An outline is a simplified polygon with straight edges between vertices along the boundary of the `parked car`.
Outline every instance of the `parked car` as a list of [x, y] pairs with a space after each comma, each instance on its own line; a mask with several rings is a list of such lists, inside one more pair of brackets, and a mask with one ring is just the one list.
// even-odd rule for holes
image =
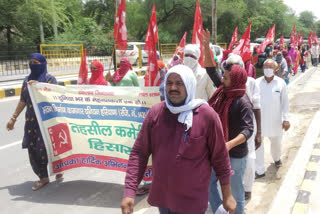
[[[131, 64], [134, 65], [138, 65], [139, 63], [139, 45], [141, 49], [141, 60], [143, 65], [147, 64], [148, 60], [148, 52], [144, 50], [145, 43], [143, 42], [128, 42], [127, 45], [127, 49], [125, 52], [123, 56], [128, 57]], [[120, 50], [116, 50], [116, 62], [119, 63], [120, 63], [121, 53], [122, 51]], [[157, 53], [159, 54], [158, 50]]]
[[254, 47], [258, 47], [261, 45], [258, 43], [250, 43], [250, 51], [252, 54]]
[[[139, 45], [141, 46], [143, 45], [144, 47], [144, 43], [142, 42], [128, 42], [127, 45], [127, 50], [124, 51], [120, 50], [116, 50], [116, 62], [117, 64], [120, 63], [120, 59], [122, 56], [127, 57], [132, 65], [137, 65], [139, 61]], [[141, 47], [141, 50], [143, 50], [143, 47]], [[123, 51], [125, 53], [122, 55]]]
[[214, 55], [218, 58], [218, 62], [220, 62], [222, 58], [224, 49], [217, 45], [214, 45], [210, 44], [210, 46], [211, 50], [216, 54]]

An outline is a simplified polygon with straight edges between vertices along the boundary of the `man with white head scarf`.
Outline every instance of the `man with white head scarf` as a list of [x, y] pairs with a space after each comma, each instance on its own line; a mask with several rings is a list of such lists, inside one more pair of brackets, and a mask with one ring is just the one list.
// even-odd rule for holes
[[200, 48], [195, 44], [190, 44], [185, 46], [184, 55], [184, 65], [188, 66], [192, 70], [197, 82], [196, 85], [196, 93], [195, 97], [201, 99], [207, 100], [211, 97], [214, 92], [214, 88], [213, 83], [206, 72], [207, 71], [203, 68], [202, 68], [198, 61], [200, 57]]
[[205, 212], [208, 205], [209, 185], [212, 167], [214, 168], [222, 185], [222, 192], [224, 196], [224, 208], [231, 213], [235, 211], [236, 203], [231, 194], [230, 179], [231, 174], [229, 157], [225, 144], [221, 123], [217, 114], [204, 100], [199, 99], [195, 99], [195, 95], [196, 81], [191, 69], [183, 65], [177, 65], [170, 69], [165, 78], [165, 100], [153, 106], [149, 111], [143, 123], [138, 136], [131, 151], [126, 174], [124, 197], [121, 205], [123, 214], [133, 213], [134, 200], [137, 187], [143, 176], [150, 155], [152, 154], [153, 180], [149, 195], [148, 202], [153, 206], [158, 206], [161, 214], [167, 213], [201, 214]]

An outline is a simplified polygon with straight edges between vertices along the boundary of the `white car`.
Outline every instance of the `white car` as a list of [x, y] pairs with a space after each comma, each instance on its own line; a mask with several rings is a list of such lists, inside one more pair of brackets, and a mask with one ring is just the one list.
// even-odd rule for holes
[[250, 43], [250, 52], [253, 53], [253, 51], [254, 47], [258, 47], [261, 45], [258, 43]]
[[223, 54], [224, 49], [217, 45], [214, 45], [210, 44], [210, 47], [212, 51], [213, 51], [215, 55], [218, 59], [218, 62], [222, 62], [221, 61]]
[[[147, 51], [144, 50], [145, 43], [143, 42], [128, 42], [127, 45], [127, 49], [124, 54], [123, 56], [128, 57], [129, 60], [132, 65], [139, 65], [139, 45], [141, 49], [141, 60], [143, 65], [147, 64], [148, 60], [148, 55]], [[119, 50], [116, 50], [116, 60], [117, 64], [120, 63], [121, 53], [123, 51]], [[158, 50], [157, 53], [159, 54]]]

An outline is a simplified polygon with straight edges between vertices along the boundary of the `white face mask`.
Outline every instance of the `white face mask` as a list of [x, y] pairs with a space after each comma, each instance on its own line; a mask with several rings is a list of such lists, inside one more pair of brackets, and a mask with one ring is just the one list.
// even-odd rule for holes
[[264, 70], [264, 76], [268, 77], [272, 77], [274, 74], [274, 70], [269, 68], [265, 69]]
[[184, 65], [185, 65], [192, 69], [193, 71], [194, 69], [198, 62], [199, 61], [191, 57], [184, 57]]

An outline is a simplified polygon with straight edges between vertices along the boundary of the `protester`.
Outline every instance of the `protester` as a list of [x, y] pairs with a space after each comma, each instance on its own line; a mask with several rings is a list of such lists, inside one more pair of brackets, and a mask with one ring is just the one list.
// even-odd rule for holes
[[255, 65], [257, 62], [258, 64], [258, 53], [257, 52], [258, 46], [255, 46], [253, 49], [253, 51], [251, 59], [252, 64]]
[[[281, 144], [283, 132], [283, 128], [286, 132], [290, 128], [289, 115], [289, 107], [288, 98], [287, 87], [284, 80], [274, 75], [276, 65], [274, 60], [269, 59], [264, 62], [264, 76], [257, 79], [257, 83], [260, 89], [261, 114], [262, 138], [268, 138], [271, 143], [271, 154], [277, 168], [281, 167], [282, 163], [280, 158], [281, 154]], [[256, 179], [260, 178], [265, 176], [264, 159], [264, 145], [262, 141], [261, 147], [256, 151]]]
[[263, 64], [266, 59], [266, 57], [264, 53], [262, 53], [258, 55], [258, 62], [254, 65], [256, 69], [256, 76], [259, 77], [263, 75]]
[[309, 46], [307, 44], [306, 49], [306, 50], [304, 54], [304, 60], [306, 63], [306, 69], [309, 69], [311, 65], [311, 54]]
[[[197, 45], [193, 44], [190, 44], [185, 46], [184, 55], [184, 65], [188, 66], [193, 72], [195, 76], [197, 81], [196, 90], [196, 98], [203, 99], [207, 101], [212, 95], [214, 91], [213, 83], [206, 72], [207, 71], [203, 68], [201, 66], [198, 62], [198, 61], [200, 57], [200, 49]], [[211, 54], [210, 57], [211, 59]]]
[[120, 68], [116, 70], [116, 71], [112, 77], [110, 73], [107, 74], [106, 78], [109, 83], [113, 86], [139, 86], [137, 75], [133, 70], [132, 72], [132, 66], [128, 58], [126, 57], [122, 57], [120, 60]]
[[108, 85], [108, 82], [105, 80], [103, 75], [104, 69], [103, 65], [99, 62], [97, 61], [93, 61], [90, 66], [91, 70], [91, 77], [89, 81], [89, 84], [92, 85]]
[[261, 114], [260, 107], [261, 109], [260, 100], [260, 90], [254, 78], [248, 77], [246, 84], [246, 93], [248, 96], [253, 106], [254, 120], [253, 119], [254, 125], [254, 130], [252, 136], [247, 140], [248, 144], [248, 157], [246, 165], [246, 169], [243, 178], [243, 182], [245, 193], [245, 200], [247, 200], [251, 199], [252, 191], [252, 187], [254, 182], [255, 176], [255, 163], [256, 155], [255, 150], [259, 148], [261, 144]]
[[285, 49], [284, 51], [283, 49], [282, 54], [286, 61], [287, 65], [287, 71], [285, 75], [285, 78], [284, 79], [287, 85], [289, 84], [290, 80], [290, 75], [292, 72], [292, 61], [290, 56], [289, 56], [287, 51]]
[[272, 51], [273, 53], [272, 44], [269, 44], [265, 49], [265, 51], [264, 52], [266, 57], [268, 58], [272, 57]]
[[[233, 63], [233, 56], [229, 57], [224, 68], [223, 79], [216, 70], [216, 65], [210, 56], [210, 49], [209, 45], [210, 37], [210, 33], [207, 29], [203, 38], [203, 42], [205, 53], [205, 64], [207, 72], [217, 88], [215, 92], [208, 102], [219, 115], [222, 125], [227, 148], [229, 152], [231, 167], [235, 174], [231, 178], [231, 187], [233, 196], [237, 202], [237, 205], [235, 213], [240, 214], [244, 213], [245, 197], [245, 193], [243, 185], [243, 176], [245, 171], [248, 152], [247, 140], [250, 138], [253, 132], [253, 118], [252, 105], [246, 93], [246, 88], [247, 74], [245, 70], [242, 66]], [[209, 201], [214, 213], [222, 203], [217, 187], [217, 179], [216, 172], [213, 170], [210, 185], [210, 190]]]
[[191, 69], [183, 65], [177, 65], [170, 69], [165, 78], [166, 92], [164, 101], [153, 106], [149, 111], [142, 125], [141, 129], [130, 154], [126, 175], [124, 197], [121, 204], [122, 214], [133, 213], [134, 200], [137, 187], [141, 180], [147, 165], [149, 156], [152, 155], [153, 178], [148, 201], [151, 205], [159, 208], [161, 214], [183, 213], [184, 214], [200, 214], [205, 212], [208, 206], [209, 184], [212, 167], [214, 168], [221, 183], [225, 209], [234, 214], [236, 204], [231, 193], [230, 180], [231, 172], [230, 167], [230, 163], [224, 139], [222, 126], [217, 113], [202, 99], [195, 99], [196, 80]]
[[294, 77], [295, 73], [294, 71], [297, 66], [297, 59], [298, 55], [296, 49], [295, 49], [293, 44], [290, 44], [289, 48], [288, 46], [288, 54], [291, 58], [292, 62], [292, 74]]
[[301, 58], [301, 54], [298, 48], [299, 47], [294, 48], [296, 49], [297, 55], [296, 62], [296, 66], [295, 66], [293, 71], [294, 75], [296, 75], [298, 71], [298, 69], [300, 65]]
[[245, 65], [245, 69], [247, 73], [247, 76], [250, 77], [251, 77], [255, 79], [256, 77], [256, 69], [253, 64], [252, 65], [251, 59], [249, 59], [244, 63]]
[[169, 69], [176, 65], [181, 64], [183, 64], [183, 53], [182, 51], [178, 51], [176, 55], [175, 54], [169, 63]]
[[[261, 143], [261, 124], [260, 101], [260, 91], [258, 86], [255, 81], [252, 77], [248, 77], [246, 83], [246, 93], [250, 100], [253, 106], [254, 120], [253, 119], [254, 125], [254, 130], [252, 136], [247, 140], [248, 146], [248, 157], [246, 165], [246, 169], [243, 178], [243, 184], [245, 192], [245, 200], [249, 200], [251, 197], [252, 188], [255, 177], [255, 161], [256, 157], [255, 150], [260, 147]], [[227, 64], [237, 64], [243, 67], [243, 62], [240, 56], [236, 55], [233, 55], [227, 60]]]
[[300, 59], [300, 65], [301, 71], [303, 74], [306, 68], [306, 63], [304, 55], [306, 51], [305, 52], [305, 48], [304, 45], [302, 45], [299, 50], [301, 58]]
[[287, 72], [288, 67], [287, 63], [285, 59], [282, 55], [282, 52], [281, 51], [277, 52], [277, 53], [275, 57], [275, 60], [277, 63], [275, 74], [279, 77], [285, 80]]
[[160, 97], [161, 101], [163, 101], [165, 96], [165, 88], [164, 79], [167, 72], [167, 68], [163, 61], [158, 60], [157, 63], [159, 71], [160, 79], [159, 92], [160, 90]]
[[[46, 60], [44, 56], [38, 53], [32, 53], [29, 58], [30, 60], [29, 65], [31, 72], [23, 81], [22, 89], [20, 99], [15, 111], [6, 126], [8, 131], [12, 130], [18, 117], [26, 106], [24, 133], [22, 144], [22, 148], [28, 148], [29, 160], [31, 165], [34, 172], [39, 178], [40, 180], [35, 183], [31, 189], [35, 191], [40, 189], [44, 186], [49, 183], [48, 171], [47, 170], [48, 159], [46, 150], [43, 138], [40, 129], [33, 106], [29, 93], [28, 89], [27, 84], [32, 84], [38, 82], [42, 82], [46, 83], [57, 84], [56, 78], [51, 75], [47, 73], [47, 64]], [[61, 180], [64, 174], [56, 174], [56, 180]]]
[[316, 67], [318, 66], [319, 54], [319, 47], [317, 43], [313, 43], [311, 49], [311, 55], [312, 61], [312, 65]]

